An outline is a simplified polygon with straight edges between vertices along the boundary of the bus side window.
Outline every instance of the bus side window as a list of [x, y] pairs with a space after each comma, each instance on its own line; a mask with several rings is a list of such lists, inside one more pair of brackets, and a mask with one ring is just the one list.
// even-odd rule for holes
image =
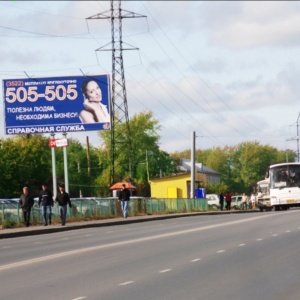
[[295, 184], [299, 186], [300, 182], [300, 174], [298, 173], [294, 173], [294, 177], [292, 177], [294, 183], [297, 183]]

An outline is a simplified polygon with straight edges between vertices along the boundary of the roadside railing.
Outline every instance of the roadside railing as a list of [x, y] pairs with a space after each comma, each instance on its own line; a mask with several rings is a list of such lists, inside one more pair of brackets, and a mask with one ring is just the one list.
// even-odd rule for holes
[[[208, 204], [206, 199], [188, 199], [168, 198], [164, 199], [137, 197], [131, 197], [128, 208], [130, 217], [137, 216], [159, 214], [181, 213], [205, 211], [209, 210]], [[101, 198], [93, 197], [89, 198], [71, 198], [72, 207], [67, 210], [67, 219], [77, 221], [95, 219], [100, 219], [122, 217], [122, 212], [120, 203], [117, 198], [113, 197], [107, 198]], [[7, 202], [2, 201], [0, 204], [0, 224], [7, 223], [8, 222], [16, 224], [22, 223], [23, 219], [22, 209], [17, 201], [11, 201], [7, 200]], [[36, 201], [31, 211], [31, 224], [41, 224], [43, 221], [41, 208], [38, 207], [37, 202]], [[52, 220], [55, 222], [60, 220], [59, 213], [59, 208], [58, 204], [54, 204], [52, 211]]]

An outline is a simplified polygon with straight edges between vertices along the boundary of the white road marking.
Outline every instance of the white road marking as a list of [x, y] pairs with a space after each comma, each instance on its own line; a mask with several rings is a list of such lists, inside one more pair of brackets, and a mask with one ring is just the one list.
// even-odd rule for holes
[[262, 241], [264, 239], [260, 238], [255, 241]]
[[[238, 224], [250, 222], [258, 219], [267, 218], [273, 216], [273, 214], [268, 214], [244, 219], [217, 224], [210, 225], [201, 227], [184, 230], [177, 231], [146, 237], [140, 238], [108, 244], [90, 247], [62, 252], [56, 254], [44, 256], [38, 258], [30, 259], [9, 264], [0, 266], [0, 271], [18, 267], [24, 266], [49, 260], [61, 258], [73, 255], [85, 253], [93, 251], [99, 251], [99, 250], [122, 246], [137, 243], [159, 239], [168, 238], [174, 236], [178, 236], [184, 234], [197, 232], [226, 226], [230, 226]], [[39, 241], [34, 243], [40, 243]], [[225, 250], [221, 251], [224, 252]]]
[[241, 247], [247, 245], [245, 244], [240, 244], [237, 246]]
[[12, 248], [12, 246], [6, 246], [2, 247], [2, 249], [5, 249]]
[[271, 236], [275, 237], [279, 235], [278, 234], [274, 234]]
[[286, 233], [290, 233], [292, 231], [287, 230]]
[[85, 237], [93, 236], [92, 235], [92, 234], [86, 234]]
[[135, 282], [133, 281], [127, 281], [129, 282], [119, 283], [121, 284], [118, 284], [122, 286], [127, 285]]
[[222, 253], [226, 251], [227, 250], [220, 250], [215, 253]]
[[173, 269], [167, 269], [159, 271], [159, 273], [165, 273], [171, 271]]
[[196, 262], [201, 260], [201, 258], [198, 258], [191, 260], [191, 262]]
[[80, 300], [88, 298], [86, 297], [80, 297], [72, 299], [73, 300]]

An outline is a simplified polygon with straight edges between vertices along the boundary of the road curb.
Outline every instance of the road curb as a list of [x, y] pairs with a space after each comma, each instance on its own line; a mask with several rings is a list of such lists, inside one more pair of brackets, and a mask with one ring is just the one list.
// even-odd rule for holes
[[259, 212], [260, 211], [252, 210], [254, 211], [220, 211], [204, 212], [186, 213], [176, 214], [158, 215], [148, 216], [134, 217], [114, 219], [109, 219], [94, 221], [90, 221], [71, 223], [67, 223], [66, 226], [61, 226], [60, 224], [56, 224], [47, 226], [37, 226], [14, 228], [8, 228], [0, 229], [0, 239], [5, 239], [18, 237], [22, 237], [34, 235], [48, 234], [52, 233], [75, 230], [88, 228], [103, 227], [120, 225], [137, 223], [154, 221], [168, 219], [185, 217], [200, 216], [204, 216], [226, 214], [254, 213]]

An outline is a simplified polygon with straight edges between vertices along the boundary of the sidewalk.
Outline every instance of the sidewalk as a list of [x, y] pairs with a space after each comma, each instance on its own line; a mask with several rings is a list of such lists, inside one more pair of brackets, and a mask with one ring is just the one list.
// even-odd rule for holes
[[61, 224], [55, 224], [46, 226], [40, 225], [36, 225], [28, 227], [8, 228], [0, 229], [0, 239], [4, 239], [9, 238], [26, 236], [43, 234], [74, 230], [88, 228], [119, 225], [135, 223], [144, 222], [174, 218], [195, 216], [204, 215], [228, 214], [237, 213], [253, 213], [260, 212], [256, 210], [242, 211], [233, 211], [212, 211], [206, 212], [184, 213], [173, 214], [155, 215], [139, 216], [129, 217], [125, 219], [123, 218], [117, 218], [98, 220], [91, 221], [73, 222], [67, 222], [65, 226], [61, 226]]

